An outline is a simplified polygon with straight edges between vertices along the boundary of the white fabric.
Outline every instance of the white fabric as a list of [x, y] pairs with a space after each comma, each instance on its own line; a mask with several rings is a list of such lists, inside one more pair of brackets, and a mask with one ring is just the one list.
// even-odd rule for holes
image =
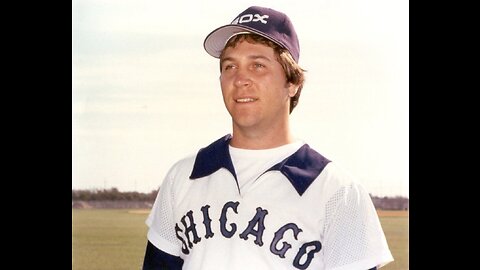
[[[191, 156], [176, 163], [168, 173], [161, 187], [151, 212], [146, 222], [149, 227], [148, 239], [158, 248], [166, 252], [184, 259], [183, 269], [207, 270], [216, 269], [242, 270], [247, 269], [297, 269], [307, 261], [307, 255], [303, 255], [295, 264], [296, 255], [300, 253], [302, 245], [317, 241], [321, 242], [321, 250], [316, 253], [306, 269], [320, 270], [325, 269], [366, 269], [376, 265], [383, 265], [393, 260], [373, 204], [368, 193], [347, 174], [331, 161], [301, 197], [287, 178], [279, 171], [270, 171], [257, 178], [258, 171], [270, 165], [266, 158], [262, 158], [262, 165], [254, 166], [252, 161], [239, 161], [243, 151], [237, 151], [234, 164], [241, 167], [253, 165], [256, 172], [251, 174], [240, 168], [240, 178], [256, 179], [243, 186], [240, 195], [235, 179], [229, 171], [223, 168], [206, 177], [193, 180], [189, 179], [196, 156]], [[295, 238], [292, 230], [286, 230], [282, 238], [273, 245], [275, 237], [283, 226], [297, 226], [300, 230]], [[213, 236], [207, 238], [207, 227], [202, 208], [208, 210], [208, 215], [211, 220], [210, 226]], [[263, 213], [263, 234], [259, 238], [260, 223], [252, 219], [259, 213]], [[194, 235], [191, 231], [187, 235], [193, 247], [189, 248], [185, 224], [197, 233], [199, 241], [194, 243]], [[283, 246], [288, 248], [282, 257], [273, 253], [272, 249], [281, 250]], [[245, 239], [240, 236], [249, 228], [250, 221], [255, 225]], [[177, 234], [185, 241], [184, 245], [176, 236], [175, 225], [182, 231]], [[182, 253], [182, 248], [188, 248], [188, 254]], [[225, 220], [223, 228], [221, 222], [222, 216]], [[193, 226], [187, 213], [193, 218]], [[310, 247], [305, 252], [310, 252], [314, 248]]]
[[241, 193], [249, 188], [254, 181], [262, 174], [276, 164], [280, 162], [298, 150], [304, 143], [301, 141], [296, 141], [296, 142], [275, 148], [262, 150], [252, 150], [237, 148], [229, 146], [229, 150], [236, 174]]

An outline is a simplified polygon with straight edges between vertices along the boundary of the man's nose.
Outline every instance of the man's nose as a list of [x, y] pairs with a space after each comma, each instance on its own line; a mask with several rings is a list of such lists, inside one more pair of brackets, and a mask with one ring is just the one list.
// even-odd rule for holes
[[236, 87], [246, 87], [250, 86], [252, 82], [248, 70], [247, 70], [243, 68], [239, 68], [236, 74], [235, 80], [234, 82]]

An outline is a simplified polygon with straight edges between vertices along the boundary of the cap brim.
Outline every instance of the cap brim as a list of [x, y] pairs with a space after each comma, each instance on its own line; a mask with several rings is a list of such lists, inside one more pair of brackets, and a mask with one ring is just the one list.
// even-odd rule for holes
[[228, 40], [237, 34], [243, 33], [247, 32], [257, 34], [264, 37], [281, 46], [284, 47], [283, 45], [267, 36], [261, 32], [247, 26], [233, 25], [225, 25], [214, 30], [205, 38], [204, 45], [205, 50], [212, 56], [216, 58], [219, 58]]

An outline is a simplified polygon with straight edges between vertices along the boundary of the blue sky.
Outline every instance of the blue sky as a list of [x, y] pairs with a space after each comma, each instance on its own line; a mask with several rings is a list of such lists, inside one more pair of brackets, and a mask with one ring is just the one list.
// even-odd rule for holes
[[349, 171], [374, 195], [408, 195], [409, 168], [408, 107], [408, 38], [408, 1], [352, 0], [293, 1], [171, 1], [166, 5], [164, 1], [130, 0], [73, 0], [72, 7], [72, 189], [117, 188], [122, 191], [148, 192], [159, 187], [170, 166], [179, 159], [196, 151], [231, 131], [231, 122], [222, 100], [219, 82], [218, 60], [208, 55], [203, 48], [203, 40], [210, 31], [233, 20], [236, 15], [251, 5], [268, 6], [287, 13], [295, 25], [300, 41], [300, 65], [307, 70], [307, 77], [298, 106], [291, 115], [293, 133], [321, 153]]

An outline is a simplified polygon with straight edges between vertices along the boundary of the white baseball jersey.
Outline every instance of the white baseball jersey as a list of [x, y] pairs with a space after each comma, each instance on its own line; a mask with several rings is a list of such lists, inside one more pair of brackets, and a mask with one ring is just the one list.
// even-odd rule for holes
[[207, 270], [216, 269], [242, 270], [249, 269], [368, 269], [374, 266], [381, 266], [393, 260], [373, 204], [368, 193], [348, 175], [327, 159], [302, 142], [298, 142], [270, 150], [247, 150], [235, 149], [229, 146], [231, 136], [227, 135], [199, 151], [197, 155], [180, 160], [169, 171], [161, 187], [151, 212], [146, 222], [149, 227], [148, 240], [159, 249], [175, 256], [179, 256], [184, 260], [183, 269]]

